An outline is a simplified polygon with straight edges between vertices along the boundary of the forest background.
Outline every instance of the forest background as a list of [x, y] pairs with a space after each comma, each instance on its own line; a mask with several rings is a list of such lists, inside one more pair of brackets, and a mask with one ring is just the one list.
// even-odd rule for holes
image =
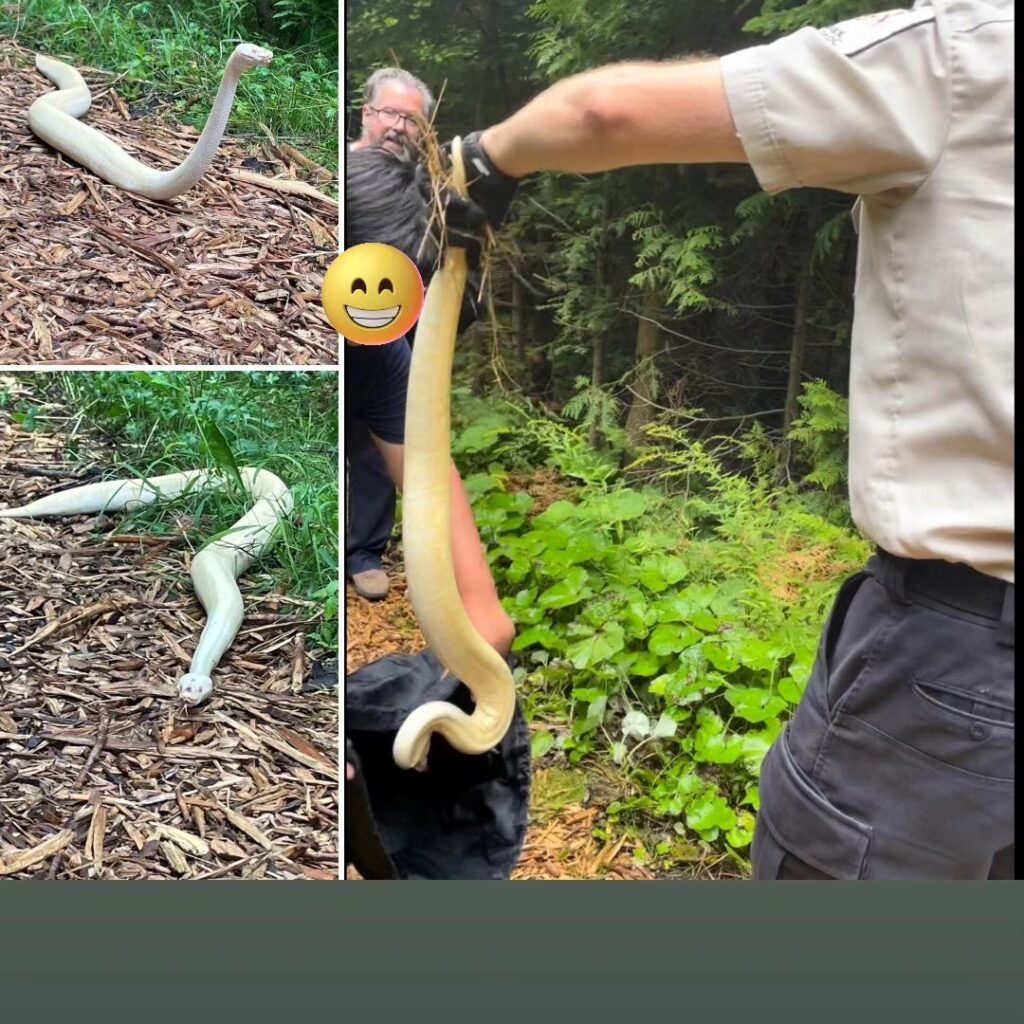
[[[518, 680], [531, 725], [536, 768], [586, 769], [615, 779], [602, 828], [607, 839], [624, 829], [635, 838], [634, 856], [666, 872], [716, 864], [724, 871], [747, 871], [762, 758], [802, 695], [836, 585], [867, 558], [869, 546], [850, 520], [847, 496], [847, 389], [856, 247], [849, 196], [817, 189], [766, 195], [747, 166], [650, 166], [597, 175], [541, 174], [523, 183], [491, 262], [486, 293], [489, 314], [460, 339], [455, 375], [453, 452], [465, 476], [501, 593], [517, 624]], [[824, 26], [886, 7], [856, 0], [725, 2], [661, 0], [389, 0], [348, 4], [346, 138], [357, 138], [363, 82], [379, 66], [398, 64], [422, 78], [440, 99], [434, 125], [441, 141], [498, 122], [555, 80], [608, 62], [725, 54], [809, 26]]]

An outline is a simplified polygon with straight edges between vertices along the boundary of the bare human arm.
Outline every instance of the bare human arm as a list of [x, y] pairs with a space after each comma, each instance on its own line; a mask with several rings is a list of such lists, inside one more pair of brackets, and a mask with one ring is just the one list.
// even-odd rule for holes
[[479, 141], [498, 170], [515, 179], [540, 171], [591, 173], [629, 166], [665, 163], [746, 163], [747, 157], [737, 135], [717, 59], [664, 62], [634, 62], [607, 66], [567, 78], [553, 85], [506, 120], [484, 131]]
[[[468, 617], [481, 635], [504, 656], [508, 654], [515, 634], [514, 624], [500, 603], [496, 588], [476, 526], [468, 496], [457, 469], [452, 462], [451, 469], [452, 508], [451, 514], [452, 552], [456, 580]], [[401, 490], [404, 470], [404, 445], [385, 442], [374, 436], [374, 440], [397, 487]]]

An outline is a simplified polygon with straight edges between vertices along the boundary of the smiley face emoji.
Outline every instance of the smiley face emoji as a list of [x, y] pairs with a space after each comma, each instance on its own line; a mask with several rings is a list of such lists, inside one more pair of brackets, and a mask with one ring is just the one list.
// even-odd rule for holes
[[418, 320], [424, 301], [424, 288], [421, 276], [414, 262], [397, 248], [377, 243], [364, 243], [345, 250], [333, 262], [325, 275], [322, 291], [323, 308], [331, 323], [345, 339], [360, 344], [376, 345], [392, 342], [407, 333]]

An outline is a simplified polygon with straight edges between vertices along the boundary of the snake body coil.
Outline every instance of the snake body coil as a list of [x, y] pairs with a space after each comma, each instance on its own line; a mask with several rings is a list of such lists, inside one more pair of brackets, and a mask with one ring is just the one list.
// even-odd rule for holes
[[[424, 768], [432, 733], [437, 732], [461, 753], [482, 754], [496, 746], [508, 731], [515, 709], [514, 682], [507, 662], [476, 630], [465, 611], [455, 578], [451, 541], [450, 412], [451, 372], [461, 301], [467, 273], [465, 251], [449, 247], [441, 269], [432, 277], [418, 325], [409, 378], [404, 447], [402, 541], [410, 601], [426, 642], [443, 666], [470, 689], [476, 704], [471, 716], [445, 700], [429, 702], [412, 711], [400, 728], [393, 743], [393, 759], [402, 768]], [[454, 141], [452, 155], [455, 188], [466, 191], [458, 140]]]
[[39, 97], [29, 108], [28, 119], [32, 132], [55, 149], [88, 168], [109, 183], [151, 199], [164, 200], [178, 196], [196, 184], [207, 171], [222, 139], [233, 103], [239, 78], [250, 67], [266, 65], [272, 60], [272, 52], [251, 44], [239, 44], [229, 58], [218, 93], [203, 131], [189, 155], [177, 168], [165, 171], [152, 169], [131, 156], [106, 135], [78, 120], [89, 110], [92, 100], [90, 90], [79, 72], [68, 64], [40, 55], [36, 56], [36, 68], [58, 86], [58, 90]]
[[[194, 590], [209, 615], [187, 673], [178, 680], [178, 691], [185, 702], [197, 705], [211, 695], [213, 688], [211, 673], [232, 642], [242, 622], [243, 604], [236, 580], [267, 549], [277, 524], [289, 514], [294, 504], [289, 489], [276, 475], [264, 470], [241, 468], [240, 475], [255, 504], [224, 536], [202, 549], [192, 560], [191, 573]], [[141, 480], [109, 481], [76, 487], [44, 497], [20, 507], [0, 510], [0, 518], [56, 517], [110, 511], [130, 510], [193, 492], [213, 490], [225, 486], [224, 476], [199, 469]]]

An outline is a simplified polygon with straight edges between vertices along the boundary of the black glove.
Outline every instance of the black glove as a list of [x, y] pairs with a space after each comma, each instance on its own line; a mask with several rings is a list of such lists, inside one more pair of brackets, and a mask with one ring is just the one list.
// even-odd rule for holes
[[[461, 139], [461, 152], [470, 197], [483, 211], [490, 226], [496, 229], [502, 224], [518, 188], [518, 180], [507, 176], [494, 165], [481, 143], [481, 132], [475, 131]], [[450, 143], [443, 148], [450, 152]]]
[[[487, 217], [485, 213], [475, 202], [460, 195], [453, 188], [440, 189], [440, 199], [444, 221], [444, 244], [465, 250], [469, 269], [476, 269], [479, 265], [480, 256], [486, 236]], [[434, 215], [437, 198], [429, 173], [421, 163], [416, 170], [417, 182], [427, 208], [425, 214], [431, 233], [435, 253], [434, 259], [442, 247], [438, 229], [439, 225]]]

